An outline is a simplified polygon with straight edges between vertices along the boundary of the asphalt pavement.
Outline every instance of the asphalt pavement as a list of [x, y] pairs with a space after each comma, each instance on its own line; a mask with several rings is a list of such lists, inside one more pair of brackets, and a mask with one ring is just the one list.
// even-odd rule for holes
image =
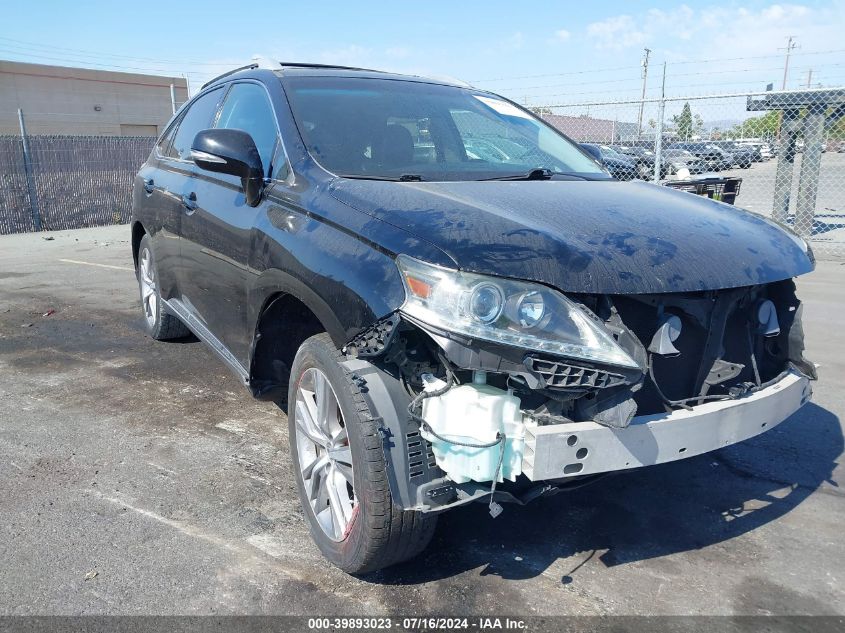
[[[845, 261], [845, 153], [826, 152], [822, 155], [816, 201], [816, 213], [811, 238], [815, 252], [822, 258], [841, 262]], [[776, 179], [777, 159], [754, 164], [748, 169], [736, 168], [719, 173], [718, 175], [742, 178], [740, 193], [736, 200], [736, 205], [768, 217], [772, 215], [774, 188]], [[803, 154], [798, 154], [793, 169], [792, 189], [790, 213], [794, 215], [798, 197], [801, 165]]]
[[500, 518], [491, 519], [483, 503], [442, 516], [433, 544], [419, 559], [361, 580], [350, 577], [325, 562], [309, 539], [292, 480], [284, 414], [272, 404], [254, 401], [217, 358], [198, 341], [156, 342], [144, 336], [126, 226], [66, 232], [0, 236], [0, 614], [523, 614], [845, 614], [845, 498], [842, 467], [845, 360], [845, 268], [834, 262], [821, 262], [817, 271], [798, 281], [805, 305], [808, 357], [821, 365], [814, 401], [769, 433], [711, 454], [606, 478], [593, 485], [523, 507], [507, 506]]

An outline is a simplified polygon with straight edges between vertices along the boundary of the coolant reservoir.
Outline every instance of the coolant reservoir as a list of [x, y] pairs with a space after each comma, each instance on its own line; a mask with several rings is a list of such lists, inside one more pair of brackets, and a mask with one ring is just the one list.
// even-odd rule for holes
[[[431, 443], [437, 465], [456, 483], [464, 483], [469, 481], [486, 482], [492, 481], [495, 476], [501, 450], [500, 444], [487, 448], [474, 448], [460, 445], [452, 442], [478, 444], [494, 442], [499, 431], [505, 436], [505, 453], [498, 481], [504, 478], [514, 481], [521, 472], [524, 443], [524, 427], [520, 406], [520, 399], [511, 393], [486, 384], [483, 372], [476, 372], [473, 383], [454, 387], [442, 395], [424, 399], [422, 409], [422, 416], [435, 432], [450, 441], [444, 441], [423, 430], [421, 435]], [[445, 387], [445, 383], [431, 376], [425, 376], [425, 390], [432, 391]]]

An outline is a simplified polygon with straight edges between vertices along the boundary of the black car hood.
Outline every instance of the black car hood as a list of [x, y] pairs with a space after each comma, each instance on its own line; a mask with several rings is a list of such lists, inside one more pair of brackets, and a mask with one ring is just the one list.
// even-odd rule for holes
[[353, 208], [405, 230], [443, 250], [464, 270], [540, 282], [568, 292], [623, 294], [679, 292], [755, 285], [793, 277], [813, 270], [813, 263], [800, 239], [761, 216], [694, 195], [651, 184], [608, 181], [551, 181], [405, 183], [336, 179], [330, 187], [333, 196]]

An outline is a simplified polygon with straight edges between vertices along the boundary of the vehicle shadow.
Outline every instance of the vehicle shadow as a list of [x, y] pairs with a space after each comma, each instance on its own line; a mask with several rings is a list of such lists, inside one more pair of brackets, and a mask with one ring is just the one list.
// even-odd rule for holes
[[526, 579], [545, 573], [557, 560], [579, 557], [560, 577], [561, 584], [572, 582], [580, 567], [596, 556], [607, 567], [698, 549], [731, 539], [776, 520], [791, 511], [822, 484], [838, 487], [833, 477], [836, 461], [843, 451], [843, 435], [838, 416], [811, 402], [777, 428], [743, 443], [683, 461], [622, 473], [523, 507], [506, 505], [504, 513], [494, 520], [488, 516], [486, 505], [476, 504], [442, 515], [433, 543], [420, 558], [363, 578], [377, 584], [410, 585], [443, 579], [482, 566], [481, 575], [497, 575], [507, 579]]

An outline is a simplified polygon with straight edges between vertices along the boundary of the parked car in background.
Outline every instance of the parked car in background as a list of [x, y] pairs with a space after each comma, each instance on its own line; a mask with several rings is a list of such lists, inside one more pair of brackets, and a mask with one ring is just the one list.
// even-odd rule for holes
[[735, 141], [737, 145], [744, 146], [749, 146], [757, 150], [764, 161], [773, 158], [776, 152], [775, 144], [773, 143], [760, 140], [750, 139], [742, 139]]
[[692, 175], [701, 174], [707, 172], [707, 164], [703, 160], [686, 150], [678, 149], [664, 149], [661, 153], [666, 162], [669, 174], [677, 174], [680, 170], [685, 169]]
[[[618, 144], [611, 146], [612, 149], [634, 161], [640, 179], [648, 180], [652, 179], [655, 171], [655, 154], [653, 150], [646, 147], [635, 145], [625, 145]], [[668, 172], [668, 167], [664, 160], [661, 160], [661, 167], [659, 177], [664, 178]]]
[[733, 146], [739, 150], [742, 149], [749, 150], [752, 162], [763, 162], [766, 158], [763, 153], [763, 144], [744, 144], [733, 142]]
[[[738, 165], [737, 159], [734, 157], [733, 153], [711, 142], [708, 142], [708, 146], [715, 151], [721, 156], [720, 170], [724, 170], [731, 169], [734, 165]], [[750, 160], [748, 164], [750, 165]]]
[[[291, 471], [290, 487], [272, 470], [282, 488], [296, 487], [310, 535], [327, 559], [348, 573], [363, 574], [412, 558], [429, 545], [439, 515], [476, 500], [487, 504], [494, 519], [507, 501], [521, 504], [586, 484], [600, 475], [698, 456], [771, 430], [808, 402], [816, 368], [803, 357], [802, 309], [793, 278], [814, 270], [814, 261], [804, 240], [763, 216], [648, 182], [617, 182], [574, 142], [524, 108], [500, 96], [461, 84], [352, 68], [302, 64], [251, 65], [212, 79], [172, 118], [133, 182], [130, 236], [145, 331], [152, 339], [172, 339], [194, 332], [256, 398], [274, 402], [285, 412]], [[698, 530], [699, 512], [673, 514], [673, 530]], [[567, 539], [565, 526], [549, 526], [549, 540]], [[508, 143], [516, 139], [524, 151], [517, 160]], [[600, 490], [589, 503], [613, 503]], [[640, 477], [635, 494], [649, 495]], [[518, 521], [502, 527], [518, 533]]]
[[758, 156], [760, 161], [763, 157], [759, 155], [759, 151], [753, 147], [747, 146], [742, 146], [732, 141], [715, 141], [712, 143], [725, 152], [731, 155], [734, 165], [743, 169], [749, 168]]
[[761, 150], [761, 146], [757, 145], [750, 145], [742, 146], [744, 145], [735, 144], [740, 148], [746, 148], [750, 150], [752, 162], [763, 162], [764, 158]]
[[582, 143], [579, 145], [608, 170], [613, 177], [619, 180], [630, 180], [641, 177], [638, 169], [635, 163], [631, 158], [620, 153], [609, 146], [589, 143]]
[[705, 142], [676, 142], [668, 145], [667, 149], [676, 149], [685, 150], [689, 152], [702, 160], [706, 166], [707, 171], [712, 171], [717, 172], [731, 167], [733, 163], [732, 157], [730, 157], [724, 152], [711, 143]]

